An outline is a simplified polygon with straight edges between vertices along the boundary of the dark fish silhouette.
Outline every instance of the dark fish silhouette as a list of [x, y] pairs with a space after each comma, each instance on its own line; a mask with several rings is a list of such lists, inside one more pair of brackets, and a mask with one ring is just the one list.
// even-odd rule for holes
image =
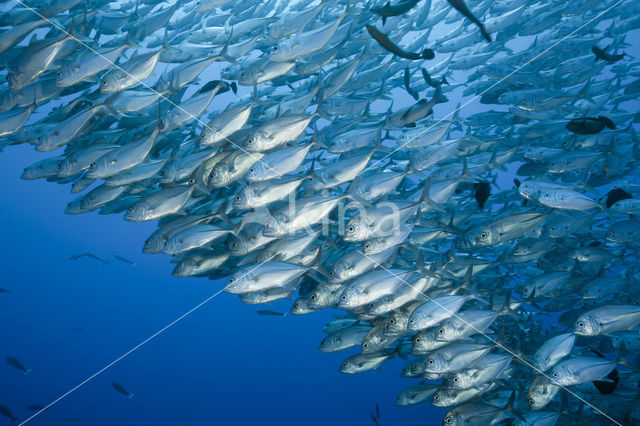
[[399, 16], [405, 13], [414, 7], [420, 0], [404, 0], [392, 6], [389, 1], [382, 7], [372, 8], [369, 10], [373, 13], [382, 16], [382, 21], [383, 25], [385, 25], [387, 17]]
[[608, 117], [599, 116], [597, 117], [584, 117], [572, 119], [565, 127], [570, 131], [577, 134], [584, 135], [595, 134], [601, 132], [606, 127], [610, 129], [615, 129], [615, 125]]
[[88, 257], [97, 260], [106, 264], [108, 264], [108, 261], [92, 253], [88, 252], [86, 253], [76, 254], [69, 257], [69, 260], [77, 260], [80, 258], [84, 257]]
[[488, 42], [492, 42], [491, 36], [487, 32], [483, 24], [475, 17], [471, 11], [466, 5], [463, 0], [448, 0], [449, 4], [466, 17], [478, 26], [483, 36]]
[[11, 420], [11, 423], [14, 423], [17, 419], [12, 413], [10, 409], [6, 406], [2, 405], [0, 405], [0, 414], [1, 414], [7, 417]]
[[259, 310], [256, 312], [260, 315], [267, 316], [286, 316], [286, 313], [283, 313], [270, 310]]
[[406, 91], [416, 100], [420, 99], [419, 98], [419, 94], [412, 89], [411, 90], [410, 79], [411, 75], [408, 67], [406, 67], [404, 73], [404, 82]]
[[479, 182], [474, 184], [473, 189], [474, 187], [474, 197], [477, 202], [480, 209], [483, 209], [485, 203], [491, 194], [490, 184], [487, 182]]
[[373, 422], [378, 426], [380, 426], [379, 420], [380, 418], [380, 412], [378, 403], [376, 401], [375, 406], [375, 416], [374, 414], [370, 414], [370, 416]]
[[611, 54], [606, 52], [610, 46], [606, 46], [603, 50], [597, 46], [593, 46], [592, 49], [593, 52], [596, 56], [596, 61], [600, 60], [604, 60], [610, 63], [613, 63], [621, 60], [625, 56], [624, 52], [620, 54]]
[[403, 58], [412, 60], [427, 59], [433, 59], [435, 55], [434, 51], [427, 48], [423, 50], [422, 54], [407, 52], [392, 42], [387, 36], [372, 25], [366, 25], [366, 29], [375, 40], [384, 48], [395, 55]]
[[3, 288], [0, 288], [0, 293], [11, 293], [11, 291]]
[[32, 411], [40, 411], [46, 408], [46, 406], [41, 404], [31, 404], [26, 407], [27, 410]]
[[11, 366], [21, 371], [25, 374], [27, 374], [32, 371], [31, 370], [26, 368], [17, 358], [11, 356], [7, 356], [6, 359], [6, 363]]
[[117, 260], [121, 261], [121, 262], [129, 264], [133, 266], [137, 265], [136, 264], [136, 263], [128, 259], [116, 254], [114, 254], [113, 257]]
[[609, 191], [606, 195], [606, 207], [609, 208], [618, 201], [632, 198], [631, 194], [620, 188], [616, 188]]
[[134, 393], [131, 393], [126, 390], [123, 386], [116, 382], [112, 382], [112, 387], [118, 392], [122, 394], [127, 396], [128, 398], [132, 398], [134, 395]]

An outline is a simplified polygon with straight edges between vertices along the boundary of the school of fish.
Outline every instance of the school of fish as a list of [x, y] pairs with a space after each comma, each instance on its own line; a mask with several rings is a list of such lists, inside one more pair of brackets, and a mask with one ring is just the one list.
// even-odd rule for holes
[[[30, 143], [44, 158], [24, 169], [22, 177], [70, 185], [74, 195], [64, 213], [122, 214], [130, 222], [157, 221], [158, 228], [144, 243], [142, 252], [170, 254], [177, 277], [209, 277], [250, 305], [295, 298], [290, 313], [297, 315], [334, 307], [340, 314], [326, 326], [320, 352], [356, 349], [338, 368], [347, 375], [375, 370], [392, 358], [403, 357], [407, 388], [399, 391], [396, 404], [406, 406], [427, 402], [450, 409], [441, 421], [447, 425], [640, 424], [640, 262], [640, 203], [639, 134], [640, 62], [627, 53], [640, 39], [640, 2], [633, 0], [393, 0], [389, 1], [177, 0], [112, 1], [108, 0], [0, 1], [0, 149]], [[13, 418], [9, 409], [1, 405], [0, 413]], [[9, 364], [27, 371], [14, 357]], [[132, 396], [116, 382], [116, 391]]]

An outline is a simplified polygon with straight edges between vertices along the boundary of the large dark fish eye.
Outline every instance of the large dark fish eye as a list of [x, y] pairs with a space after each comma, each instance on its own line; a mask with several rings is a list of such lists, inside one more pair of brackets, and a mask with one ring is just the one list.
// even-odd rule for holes
[[582, 321], [580, 321], [577, 323], [578, 327], [579, 327], [583, 328], [585, 325], [586, 324]]
[[57, 76], [59, 79], [62, 75], [62, 73], [61, 72], [57, 72]]
[[457, 376], [453, 378], [453, 381], [457, 383], [459, 380]]
[[254, 142], [253, 138], [249, 138], [247, 141], [248, 144], [253, 144]]
[[439, 398], [439, 394], [436, 393], [434, 396], [434, 400], [439, 400], [440, 396]]
[[231, 277], [228, 279], [228, 283], [230, 284], [234, 282], [235, 281], [233, 277]]
[[441, 329], [438, 329], [438, 334], [444, 334], [445, 330], [443, 328], [439, 328]]
[[310, 297], [310, 299], [315, 301], [317, 298], [318, 297], [314, 294], [313, 293]]
[[528, 400], [529, 405], [533, 405], [531, 406], [535, 405], [535, 400], [531, 399]]
[[434, 364], [434, 360], [433, 359], [429, 359], [428, 362], [429, 365], [433, 365]]
[[363, 347], [366, 348], [369, 346], [368, 343], [363, 343]]
[[240, 201], [241, 198], [239, 194], [237, 195], [236, 195], [235, 199], [238, 201]]
[[557, 372], [553, 372], [552, 375], [552, 376], [557, 378], [559, 375]]
[[482, 239], [486, 239], [487, 238], [487, 234], [486, 232], [482, 232], [480, 235], [481, 240]]
[[106, 80], [103, 80], [102, 83], [102, 85], [106, 85], [107, 84]]
[[352, 225], [348, 227], [347, 230], [349, 232], [354, 232], [355, 229]]
[[421, 337], [420, 339], [419, 337], [415, 339], [415, 343], [420, 343], [421, 341]]
[[134, 211], [134, 210], [132, 207], [128, 209], [129, 214], [130, 213], [133, 213]]
[[446, 423], [451, 424], [453, 420], [452, 417], [447, 417], [445, 420]]

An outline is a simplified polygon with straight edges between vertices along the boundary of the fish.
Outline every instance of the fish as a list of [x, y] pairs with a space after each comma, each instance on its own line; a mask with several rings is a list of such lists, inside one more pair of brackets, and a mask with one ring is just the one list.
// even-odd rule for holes
[[10, 409], [6, 406], [4, 405], [0, 405], [0, 414], [1, 414], [10, 419], [11, 423], [13, 423], [18, 420], [12, 413]]
[[259, 315], [268, 316], [286, 316], [286, 311], [285, 313], [269, 310], [260, 310], [256, 311]]
[[26, 407], [27, 410], [32, 411], [41, 411], [47, 408], [45, 407], [47, 406], [40, 404], [31, 404]]
[[87, 253], [74, 254], [67, 259], [72, 260], [77, 260], [83, 257], [88, 257], [96, 260], [103, 263], [108, 264], [109, 262], [101, 257], [95, 254], [90, 252], [85, 252]]
[[382, 17], [382, 24], [385, 25], [387, 17], [389, 17], [402, 15], [412, 9], [420, 0], [403, 0], [393, 5], [388, 1], [384, 6], [372, 8], [369, 10], [373, 13]]
[[19, 370], [25, 374], [25, 375], [31, 372], [31, 369], [27, 369], [18, 359], [12, 356], [7, 356], [6, 358], [6, 362], [8, 365], [13, 367]]
[[486, 30], [483, 24], [475, 17], [471, 11], [464, 2], [463, 0], [447, 0], [450, 5], [459, 12], [472, 22], [479, 28], [482, 35], [488, 43], [492, 41], [490, 34]]
[[614, 63], [619, 61], [623, 59], [625, 55], [625, 53], [616, 54], [612, 54], [607, 52], [610, 46], [608, 46], [601, 48], [595, 45], [591, 48], [596, 57], [596, 61], [599, 60], [603, 60], [610, 63]]
[[405, 51], [390, 40], [385, 34], [381, 32], [374, 26], [367, 24], [365, 27], [369, 33], [379, 44], [390, 52], [399, 57], [412, 60], [429, 59], [435, 58], [435, 54], [432, 49], [426, 48], [419, 54]]
[[[534, 1], [388, 0], [366, 3], [202, 0], [125, 2], [112, 9], [76, 0], [62, 0], [35, 8], [42, 17], [22, 7], [9, 7], [0, 17], [0, 62], [9, 83], [0, 87], [0, 151], [33, 147], [37, 158], [20, 173], [24, 180], [41, 179], [71, 189], [65, 214], [120, 214], [126, 221], [153, 228], [140, 248], [144, 254], [160, 253], [172, 263], [172, 276], [212, 280], [244, 304], [263, 305], [275, 301], [291, 309], [254, 309], [259, 316], [318, 315], [330, 308], [337, 313], [322, 329], [318, 352], [346, 352], [336, 369], [345, 374], [368, 374], [371, 387], [384, 385], [377, 370], [399, 370], [407, 386], [397, 388], [397, 406], [424, 404], [448, 408], [447, 414], [429, 414], [431, 424], [547, 424], [620, 422], [635, 418], [639, 312], [637, 287], [640, 201], [637, 98], [640, 94], [640, 65], [632, 53], [640, 26], [635, 2], [577, 0], [571, 3]], [[116, 253], [110, 261], [87, 251], [70, 257], [135, 264]], [[371, 421], [380, 425], [380, 399], [370, 414]], [[114, 381], [113, 389], [129, 397], [134, 396]]]
[[122, 394], [127, 396], [129, 398], [133, 398], [134, 394], [127, 391], [123, 386], [116, 382], [112, 382], [112, 385], [113, 389]]
[[2, 288], [0, 288], [0, 293], [5, 293], [10, 294], [11, 292], [12, 291]]
[[127, 264], [134, 266], [136, 265], [136, 263], [126, 258], [116, 254], [112, 255], [115, 259]]
[[605, 128], [614, 129], [616, 128], [614, 123], [609, 118], [601, 116], [596, 117], [591, 117], [575, 118], [567, 123], [566, 128], [571, 132], [582, 135], [586, 135], [598, 133]]

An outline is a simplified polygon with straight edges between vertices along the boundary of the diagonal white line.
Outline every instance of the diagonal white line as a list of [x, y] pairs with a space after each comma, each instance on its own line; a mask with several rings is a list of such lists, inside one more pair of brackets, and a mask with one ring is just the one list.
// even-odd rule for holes
[[[182, 111], [190, 118], [203, 125], [204, 127], [217, 133], [217, 132], [197, 117], [190, 113], [167, 97], [125, 70], [121, 67], [79, 39], [51, 20], [44, 16], [34, 9], [26, 4], [21, 0], [14, 0], [18, 3], [25, 7], [44, 20], [76, 42], [92, 52], [110, 64], [115, 68], [123, 72], [140, 84], [148, 89], [153, 93], [157, 94], [159, 98], [163, 99], [176, 108]], [[254, 153], [248, 151], [236, 144], [228, 138], [224, 137], [225, 140], [232, 145], [253, 158], [255, 158], [257, 163], [260, 163], [275, 173], [280, 177], [284, 176], [265, 163]]]
[[[225, 285], [222, 289], [207, 298], [177, 318], [154, 333], [102, 368], [60, 396], [19, 424], [18, 426], [22, 426], [57, 403], [99, 375], [153, 339], [168, 329], [188, 316], [223, 292], [229, 285]], [[273, 259], [277, 255], [275, 254], [266, 261], [257, 265], [238, 278], [240, 279], [260, 268], [265, 263]]]
[[449, 309], [417, 288], [400, 276], [385, 267], [358, 249], [357, 249], [359, 253], [367, 258], [377, 266], [384, 270], [405, 284], [416, 290], [430, 301], [434, 303], [438, 306], [443, 309], [449, 314], [462, 322], [489, 340], [496, 346], [508, 353], [533, 370], [539, 373], [548, 379], [554, 384], [560, 387], [590, 407], [598, 413], [602, 415], [615, 424], [619, 426], [624, 426], [596, 407], [566, 387], [557, 383], [543, 371], [538, 368], [510, 349], [506, 347], [501, 343], [479, 329], [478, 328], [461, 317], [455, 312]]
[[405, 142], [401, 144], [371, 165], [366, 167], [361, 173], [361, 174], [376, 166], [393, 154], [423, 134], [432, 129], [447, 118], [453, 115], [469, 104], [473, 102], [487, 92], [542, 56], [562, 42], [576, 34], [579, 31], [601, 17], [612, 9], [626, 0], [618, 0], [616, 3], [606, 9], [590, 20], [556, 42], [552, 45], [523, 64], [478, 94], [473, 96], [473, 97], [463, 104], [459, 106], [454, 110], [442, 117], [434, 123]]

